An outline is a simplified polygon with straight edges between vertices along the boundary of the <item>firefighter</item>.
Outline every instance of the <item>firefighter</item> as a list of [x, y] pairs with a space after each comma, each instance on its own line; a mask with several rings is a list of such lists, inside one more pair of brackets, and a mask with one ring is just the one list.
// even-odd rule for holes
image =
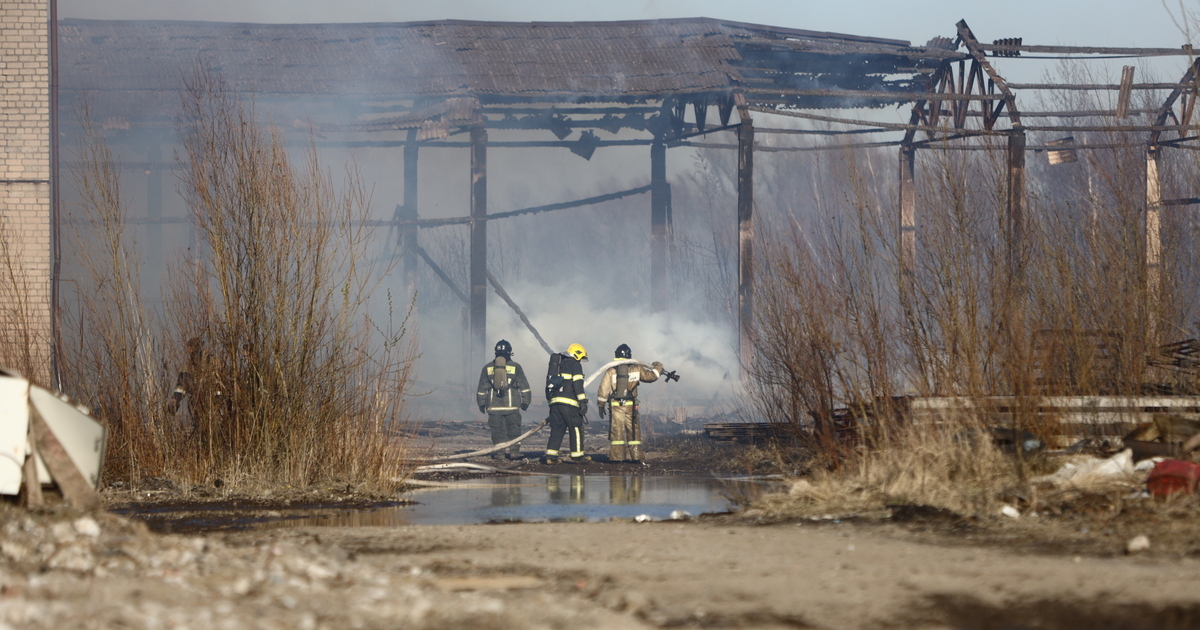
[[[521, 411], [527, 410], [532, 398], [531, 391], [526, 375], [519, 364], [511, 360], [513, 352], [511, 344], [502, 338], [495, 346], [495, 359], [483, 367], [476, 392], [476, 402], [481, 413], [487, 413], [493, 445], [513, 440], [521, 436]], [[508, 453], [503, 455], [509, 459], [522, 459], [521, 443], [514, 443], [508, 449]], [[492, 459], [499, 459], [502, 455], [498, 452], [493, 452]]]
[[568, 461], [576, 463], [590, 462], [591, 458], [584, 453], [583, 438], [583, 426], [588, 402], [583, 383], [584, 379], [581, 362], [588, 360], [586, 349], [580, 344], [573, 342], [566, 351], [552, 356], [548, 370], [546, 392], [550, 406], [549, 425], [551, 430], [546, 450], [542, 459], [543, 463], [560, 463], [560, 448], [564, 434], [569, 432], [570, 456]]
[[[638, 383], [657, 381], [663, 371], [663, 364], [655, 361], [650, 369], [635, 363], [628, 363], [609, 368], [601, 378], [598, 393], [599, 414], [602, 419], [609, 411], [611, 420], [609, 435], [610, 443], [609, 460], [616, 462], [623, 461], [640, 462], [643, 457], [637, 394]], [[632, 360], [631, 347], [622, 343], [615, 351], [616, 360]]]
[[227, 397], [217, 378], [218, 369], [214, 357], [205, 350], [203, 340], [199, 337], [192, 337], [185, 342], [187, 357], [185, 369], [179, 373], [175, 388], [167, 405], [168, 415], [174, 415], [178, 412], [185, 397], [188, 397], [188, 406], [194, 423], [207, 411], [213, 407], [213, 403]]

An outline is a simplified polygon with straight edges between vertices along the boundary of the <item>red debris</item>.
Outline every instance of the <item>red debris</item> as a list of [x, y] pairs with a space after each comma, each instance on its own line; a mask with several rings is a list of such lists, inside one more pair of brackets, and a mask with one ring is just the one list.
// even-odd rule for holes
[[1194, 493], [1200, 478], [1200, 464], [1179, 460], [1165, 460], [1155, 465], [1151, 472], [1147, 481], [1148, 490], [1156, 497], [1162, 497], [1179, 492]]

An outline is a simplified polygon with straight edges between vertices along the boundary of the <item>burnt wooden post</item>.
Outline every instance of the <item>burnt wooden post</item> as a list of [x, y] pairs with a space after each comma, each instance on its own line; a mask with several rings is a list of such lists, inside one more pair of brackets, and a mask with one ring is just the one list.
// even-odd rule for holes
[[910, 143], [905, 143], [900, 146], [899, 163], [899, 286], [901, 303], [906, 312], [911, 308], [915, 281], [915, 209], [915, 147]]
[[[1003, 307], [1004, 327], [1007, 337], [1008, 369], [1012, 383], [1013, 394], [1022, 400], [1031, 393], [1033, 386], [1026, 347], [1026, 282], [1024, 274], [1024, 245], [1023, 241], [1026, 199], [1025, 157], [1026, 137], [1023, 128], [1015, 125], [1008, 137], [1007, 148], [1007, 163], [1008, 169], [1005, 226], [1005, 251], [1007, 267], [1007, 277], [1004, 284], [1005, 300]], [[1014, 411], [1012, 428], [1019, 434], [1027, 421], [1028, 411], [1022, 407]]]
[[1151, 144], [1146, 153], [1146, 201], [1144, 227], [1145, 235], [1145, 266], [1146, 272], [1147, 344], [1153, 348], [1158, 342], [1157, 333], [1158, 306], [1161, 289], [1161, 231], [1162, 185], [1160, 167], [1160, 148]]
[[[407, 134], [403, 157], [404, 162], [403, 179], [404, 188], [403, 207], [403, 220], [415, 221], [419, 218], [418, 205], [418, 152], [417, 129], [410, 129]], [[415, 223], [401, 226], [400, 235], [403, 257], [402, 268], [408, 297], [411, 301], [417, 289], [418, 271], [418, 256], [417, 252], [419, 228]]]
[[666, 176], [666, 145], [661, 137], [656, 137], [651, 146], [651, 250], [650, 263], [651, 285], [651, 312], [661, 312], [665, 310], [668, 301], [667, 288], [667, 218], [670, 191]]
[[754, 356], [754, 349], [752, 339], [754, 317], [753, 300], [753, 254], [752, 250], [754, 234], [753, 217], [753, 180], [754, 127], [743, 95], [737, 93], [736, 97], [741, 121], [738, 130], [738, 305], [739, 327], [739, 356], [743, 372], [751, 368]]
[[469, 352], [471, 368], [480, 363], [485, 355], [486, 339], [486, 313], [487, 281], [486, 277], [487, 233], [486, 171], [487, 133], [481, 121], [473, 127], [470, 133], [471, 155], [471, 189], [470, 202], [471, 206], [469, 280], [470, 288], [469, 325]]
[[1006, 232], [1009, 280], [1019, 293], [1024, 286], [1023, 271], [1023, 237], [1026, 206], [1026, 196], [1025, 157], [1026, 137], [1022, 128], [1016, 128], [1008, 137], [1007, 149], [1008, 181], [1006, 207]]

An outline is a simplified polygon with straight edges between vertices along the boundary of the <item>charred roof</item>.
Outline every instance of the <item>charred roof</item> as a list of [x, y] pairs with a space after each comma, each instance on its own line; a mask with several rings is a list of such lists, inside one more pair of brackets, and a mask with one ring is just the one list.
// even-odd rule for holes
[[[629, 102], [679, 95], [726, 92], [742, 86], [763, 94], [774, 88], [909, 91], [925, 89], [921, 78], [943, 60], [962, 56], [940, 47], [914, 47], [905, 41], [791, 29], [703, 18], [611, 22], [523, 23], [456, 21], [356, 24], [248, 24], [207, 22], [63, 20], [60, 25], [60, 81], [65, 91], [124, 94], [130, 103], [176, 96], [183, 74], [200, 62], [220, 72], [233, 89], [263, 95], [386, 97], [420, 99], [472, 96], [483, 102], [590, 101]], [[846, 105], [826, 98], [823, 106]]]

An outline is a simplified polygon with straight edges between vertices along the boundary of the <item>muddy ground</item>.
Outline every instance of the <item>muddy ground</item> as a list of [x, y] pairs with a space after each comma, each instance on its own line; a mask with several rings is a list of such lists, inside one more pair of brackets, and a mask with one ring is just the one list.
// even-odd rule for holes
[[[83, 515], [62, 508], [31, 515], [9, 505], [0, 509], [0, 621], [12, 628], [663, 628], [1199, 628], [1200, 620], [1200, 508], [1190, 498], [1162, 507], [1135, 500], [1092, 504], [1038, 517], [969, 519], [921, 507], [895, 505], [887, 519], [828, 519], [770, 522], [754, 514], [720, 515], [670, 522], [510, 523], [495, 525], [254, 529], [183, 535], [155, 535], [141, 522], [110, 514]], [[285, 491], [251, 501], [226, 485], [220, 488], [117, 488], [105, 492], [111, 507], [147, 510], [185, 500], [200, 505], [225, 505], [262, 519], [278, 518], [304, 499], [342, 508], [381, 498], [349, 486]], [[662, 448], [647, 470], [695, 472], [713, 453], [696, 446]], [[1127, 554], [1127, 541], [1140, 533], [1150, 538], [1149, 550]], [[436, 447], [453, 451], [482, 439], [469, 428], [456, 444]], [[608, 465], [598, 462], [569, 470], [602, 473]], [[520, 468], [535, 472], [541, 464], [524, 463]]]

